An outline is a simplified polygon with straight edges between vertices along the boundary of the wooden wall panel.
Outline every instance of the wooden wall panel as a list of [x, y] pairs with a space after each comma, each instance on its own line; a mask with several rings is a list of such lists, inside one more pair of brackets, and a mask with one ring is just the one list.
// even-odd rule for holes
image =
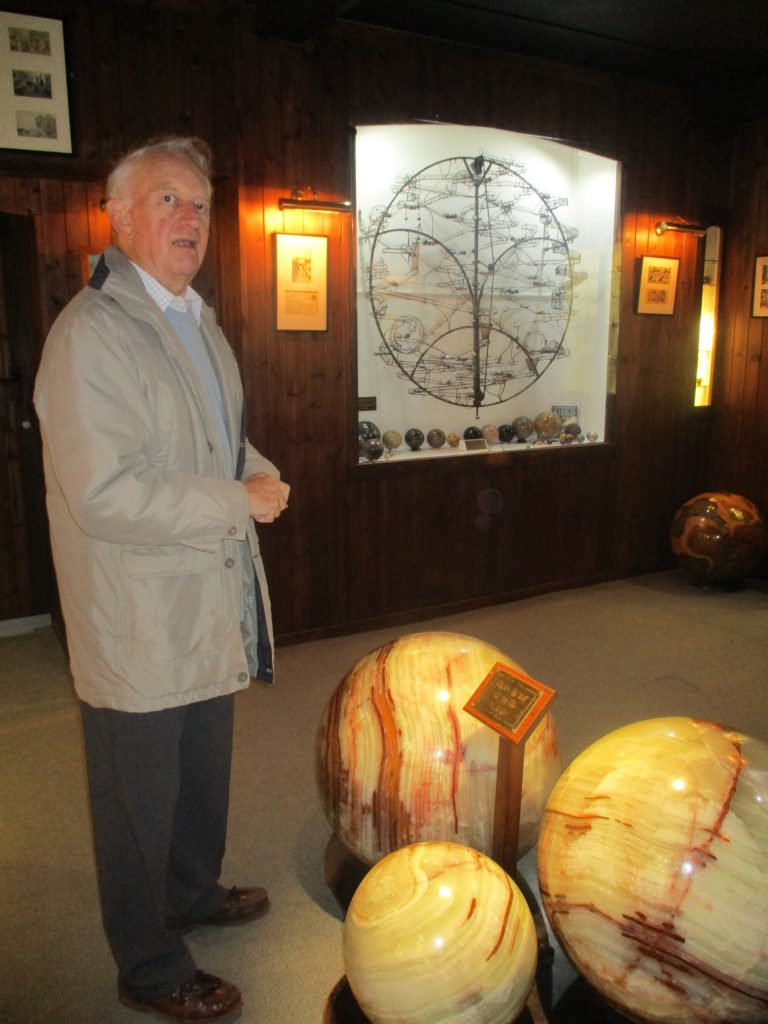
[[[453, 471], [351, 465], [353, 443], [342, 438], [355, 430], [354, 394], [349, 381], [346, 426], [328, 404], [311, 409], [308, 430], [320, 438], [310, 459], [291, 425], [307, 415], [307, 382], [316, 374], [345, 377], [339, 352], [354, 350], [354, 310], [337, 326], [331, 347], [306, 350], [305, 359], [287, 371], [295, 383], [291, 394], [252, 381], [260, 418], [269, 421], [269, 450], [296, 491], [289, 516], [264, 541], [280, 634], [285, 638], [410, 616], [670, 565], [669, 522], [679, 504], [704, 483], [712, 418], [693, 413], [700, 242], [688, 236], [657, 238], [652, 230], [661, 216], [703, 217], [706, 210], [726, 206], [730, 135], [727, 126], [699, 125], [686, 93], [577, 69], [348, 26], [331, 31], [311, 48], [244, 37], [242, 65], [263, 69], [239, 88], [245, 137], [262, 138], [270, 158], [250, 167], [255, 179], [280, 195], [306, 178], [325, 194], [350, 195], [353, 171], [346, 135], [351, 125], [431, 119], [495, 126], [560, 138], [624, 161], [623, 237], [624, 267], [613, 437], [609, 448], [551, 453], [511, 458], [496, 467], [464, 462]], [[677, 312], [673, 318], [643, 317], [634, 312], [637, 260], [652, 251], [681, 258]], [[245, 339], [246, 371], [272, 355], [280, 340], [271, 330]], [[305, 527], [332, 548], [321, 560], [306, 542], [293, 544], [290, 557], [280, 551], [285, 530], [301, 533]], [[332, 263], [334, 291], [351, 292], [354, 266]], [[490, 490], [498, 494], [502, 509], [483, 520], [479, 505]], [[270, 279], [267, 270], [250, 261], [253, 284]], [[274, 81], [296, 91], [292, 102], [273, 88]], [[675, 123], [680, 144], [669, 145], [667, 124]], [[265, 192], [265, 230], [270, 230], [270, 196]], [[276, 130], [283, 132], [282, 146], [269, 141]], [[688, 153], [696, 153], [697, 167], [689, 166]]]
[[[716, 383], [717, 428], [713, 437], [711, 462], [708, 478], [708, 487], [739, 492], [751, 498], [768, 516], [768, 319], [751, 317], [755, 257], [768, 255], [768, 123], [739, 126], [734, 151], [732, 185], [730, 194], [731, 216], [726, 242], [726, 258], [720, 335], [718, 341]], [[768, 572], [768, 564], [763, 562], [763, 573]]]
[[[38, 0], [34, 12], [66, 18], [77, 146], [72, 158], [0, 154], [0, 205], [33, 206], [39, 228], [42, 292], [48, 321], [77, 287], [75, 250], [84, 239], [104, 241], [96, 194], [109, 163], [123, 147], [150, 133], [187, 130], [205, 135], [214, 147], [219, 175], [216, 222], [202, 288], [215, 302], [243, 369], [252, 439], [277, 463], [293, 488], [288, 514], [260, 531], [272, 589], [277, 633], [284, 641], [416, 617], [673, 565], [668, 540], [669, 522], [679, 504], [697, 490], [728, 479], [748, 491], [750, 467], [768, 442], [763, 322], [750, 321], [742, 277], [760, 246], [768, 253], [765, 165], [766, 137], [746, 132], [738, 140], [733, 194], [729, 185], [733, 132], [727, 125], [701, 122], [692, 93], [578, 68], [350, 25], [335, 26], [306, 46], [252, 36], [239, 4], [107, 0], [95, 9], [84, 0]], [[355, 453], [355, 251], [353, 218], [280, 213], [276, 201], [291, 190], [313, 187], [323, 196], [350, 197], [353, 185], [351, 129], [354, 125], [419, 120], [480, 124], [557, 138], [623, 161], [623, 192], [619, 241], [624, 259], [610, 444], [422, 465], [356, 466]], [[654, 236], [655, 220], [673, 215], [726, 225], [728, 255], [715, 414], [698, 415], [692, 408], [699, 243], [690, 237]], [[329, 329], [325, 335], [275, 331], [272, 240], [275, 232], [300, 229], [329, 236]], [[638, 258], [649, 251], [681, 258], [678, 305], [672, 318], [640, 316], [634, 310]], [[736, 223], [725, 224], [730, 202]]]

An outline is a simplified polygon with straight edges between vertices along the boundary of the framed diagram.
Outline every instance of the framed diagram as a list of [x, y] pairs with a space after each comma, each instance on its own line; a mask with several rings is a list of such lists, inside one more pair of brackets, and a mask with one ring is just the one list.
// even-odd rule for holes
[[756, 256], [753, 289], [753, 294], [752, 317], [768, 317], [768, 256]]
[[282, 331], [303, 331], [322, 332], [327, 330], [327, 261], [328, 237], [299, 234], [275, 233], [275, 293], [276, 329]]
[[646, 255], [641, 258], [641, 265], [637, 307], [637, 312], [642, 314], [673, 315], [674, 311], [677, 282], [679, 259]]
[[0, 147], [5, 148], [61, 153], [72, 153], [62, 21], [22, 15], [0, 10]]

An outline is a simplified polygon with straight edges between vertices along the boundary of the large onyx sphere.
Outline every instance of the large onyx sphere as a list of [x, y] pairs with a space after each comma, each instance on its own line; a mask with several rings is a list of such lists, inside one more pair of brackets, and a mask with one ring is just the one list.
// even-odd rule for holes
[[391, 853], [369, 870], [353, 897], [343, 925], [343, 957], [348, 983], [370, 1024], [509, 1024], [520, 1015], [534, 980], [537, 953], [535, 927], [529, 906], [515, 882], [494, 861], [477, 851], [455, 843], [434, 842], [411, 845]]
[[695, 585], [733, 585], [741, 581], [755, 569], [768, 548], [768, 534], [762, 513], [751, 500], [735, 493], [710, 491], [698, 495], [686, 502], [677, 512], [671, 525], [671, 547], [691, 583]]
[[[499, 735], [463, 708], [498, 661], [517, 667], [501, 650], [474, 638], [449, 632], [424, 632], [402, 637], [374, 650], [354, 665], [337, 687], [321, 716], [316, 745], [316, 776], [322, 807], [330, 826], [348, 850], [364, 863], [371, 864], [404, 845], [429, 840], [450, 840], [492, 855]], [[551, 715], [547, 715], [528, 738], [525, 746], [518, 856], [534, 846], [544, 804], [561, 770], [557, 733]]]
[[765, 1024], [768, 1015], [768, 745], [713, 722], [684, 717], [667, 717], [637, 722], [612, 732], [585, 749], [562, 774], [548, 799], [539, 837], [538, 877], [544, 909], [559, 943], [586, 982], [627, 1019], [644, 1024]]

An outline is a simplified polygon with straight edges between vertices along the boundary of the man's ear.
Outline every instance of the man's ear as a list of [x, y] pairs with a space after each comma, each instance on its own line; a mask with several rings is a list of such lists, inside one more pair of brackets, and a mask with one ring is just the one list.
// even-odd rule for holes
[[130, 236], [132, 233], [132, 223], [130, 207], [125, 201], [119, 198], [110, 198], [106, 204], [106, 210], [110, 220], [113, 229], [118, 236]]

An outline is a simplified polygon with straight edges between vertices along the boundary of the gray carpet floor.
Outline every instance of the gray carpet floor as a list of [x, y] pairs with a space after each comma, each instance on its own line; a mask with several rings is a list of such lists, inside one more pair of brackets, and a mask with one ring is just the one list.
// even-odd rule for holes
[[[598, 737], [628, 722], [665, 715], [691, 715], [719, 721], [768, 742], [765, 657], [768, 646], [768, 582], [750, 580], [741, 591], [723, 592], [690, 587], [680, 572], [673, 570], [388, 629], [279, 648], [275, 686], [257, 687], [238, 695], [230, 831], [224, 882], [235, 884], [260, 883], [269, 888], [273, 907], [264, 919], [233, 930], [200, 929], [188, 938], [201, 967], [237, 982], [244, 994], [243, 1024], [321, 1024], [330, 992], [343, 975], [340, 940], [343, 914], [324, 879], [324, 850], [330, 834], [315, 794], [313, 759], [314, 735], [325, 703], [345, 672], [361, 657], [395, 636], [434, 629], [465, 633], [499, 647], [534, 677], [558, 690], [552, 709], [559, 731], [564, 765]], [[0, 640], [0, 1021], [16, 1024], [121, 1024], [148, 1019], [116, 1003], [113, 965], [100, 927], [86, 801], [79, 719], [63, 654], [50, 627]], [[556, 980], [555, 1001], [572, 978], [564, 967]], [[522, 864], [525, 877], [535, 880], [535, 850]]]

